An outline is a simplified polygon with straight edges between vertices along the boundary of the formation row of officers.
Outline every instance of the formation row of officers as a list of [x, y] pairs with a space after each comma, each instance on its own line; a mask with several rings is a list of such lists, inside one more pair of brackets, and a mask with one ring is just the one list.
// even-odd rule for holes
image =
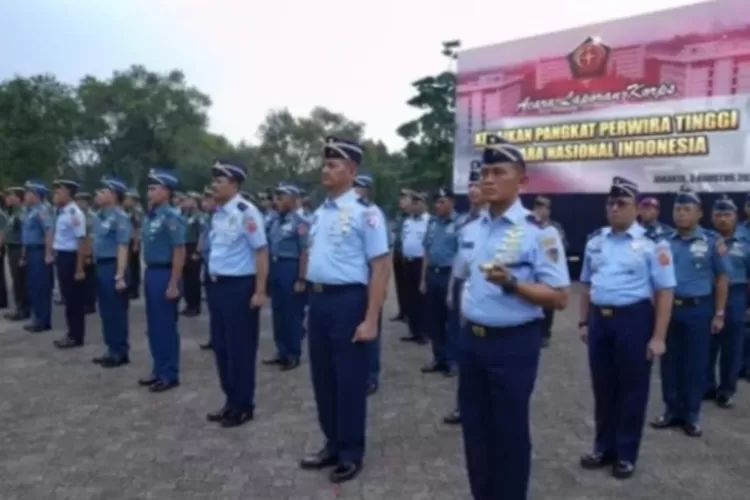
[[[531, 466], [529, 408], [549, 313], [567, 307], [569, 280], [562, 231], [521, 204], [518, 195], [528, 176], [521, 152], [501, 137], [490, 137], [481, 162], [472, 163], [469, 190], [472, 206], [468, 215], [456, 216], [448, 189], [435, 193], [435, 216], [425, 216], [426, 194], [404, 192], [403, 205], [410, 212], [390, 235], [383, 212], [366, 197], [372, 179], [358, 173], [363, 151], [359, 144], [331, 137], [325, 140], [321, 184], [329, 196], [312, 215], [296, 211], [300, 190], [290, 184], [278, 187], [277, 212], [263, 211], [239, 194], [247, 171], [230, 160], [212, 165], [211, 201], [215, 203], [191, 251], [186, 247], [187, 218], [170, 204], [179, 182], [173, 171], [156, 169], [149, 174], [148, 209], [139, 225], [149, 346], [153, 371], [139, 383], [157, 393], [179, 385], [178, 300], [182, 294], [187, 259], [203, 262], [210, 319], [210, 338], [225, 404], [206, 418], [224, 427], [236, 427], [254, 419], [259, 313], [271, 293], [277, 355], [265, 361], [289, 369], [299, 365], [303, 323], [308, 333], [311, 376], [324, 447], [299, 462], [304, 469], [328, 469], [333, 482], [349, 481], [361, 471], [366, 450], [366, 395], [376, 389], [381, 314], [393, 256], [402, 308], [410, 330], [404, 340], [421, 344], [431, 340], [433, 359], [422, 371], [459, 377], [455, 421], [461, 423], [470, 485], [475, 500], [524, 499], [527, 495]], [[701, 201], [696, 193], [682, 192], [675, 201], [675, 229], [636, 222], [640, 198], [636, 185], [615, 177], [606, 210], [610, 225], [592, 234], [586, 246], [581, 280], [588, 288], [581, 305], [581, 337], [587, 343], [595, 399], [596, 429], [593, 451], [580, 459], [584, 468], [610, 467], [615, 478], [628, 478], [634, 474], [645, 416], [652, 362], [660, 357], [665, 412], [651, 424], [657, 429], [680, 426], [688, 436], [700, 436], [700, 404], [709, 395], [725, 408], [731, 406], [741, 365], [741, 329], [747, 300], [748, 240], [737, 230], [736, 207], [726, 198], [714, 205], [715, 232], [698, 227]], [[85, 282], [94, 273], [106, 353], [94, 361], [108, 368], [128, 363], [128, 303], [133, 222], [121, 205], [129, 189], [118, 177], [106, 176], [96, 196], [98, 210], [87, 227], [85, 213], [73, 202], [78, 184], [61, 179], [55, 183], [55, 217], [41, 200], [48, 194], [44, 185], [30, 180], [23, 188], [27, 209], [21, 220], [21, 259], [27, 280], [34, 330], [47, 330], [53, 261], [65, 303], [68, 336], [58, 344], [81, 345]], [[719, 383], [714, 385], [712, 374], [717, 352], [722, 357]], [[416, 292], [405, 285], [416, 282]], [[537, 212], [549, 203], [541, 200]]]

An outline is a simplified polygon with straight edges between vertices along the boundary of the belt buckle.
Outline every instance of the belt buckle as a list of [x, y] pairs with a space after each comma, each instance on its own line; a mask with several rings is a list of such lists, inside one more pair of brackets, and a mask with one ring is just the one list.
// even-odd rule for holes
[[675, 299], [674, 301], [674, 305], [678, 306], [682, 306], [684, 303], [684, 301], [680, 299]]
[[614, 311], [612, 308], [600, 308], [600, 311], [603, 317], [610, 317], [613, 315]]
[[322, 284], [317, 283], [313, 285], [313, 291], [317, 293], [322, 293], [324, 288]]
[[210, 274], [210, 279], [212, 282], [216, 282], [217, 280], [217, 276], [212, 274], [211, 276]]
[[473, 334], [478, 337], [485, 337], [487, 332], [485, 327], [478, 325], [472, 325], [471, 329]]

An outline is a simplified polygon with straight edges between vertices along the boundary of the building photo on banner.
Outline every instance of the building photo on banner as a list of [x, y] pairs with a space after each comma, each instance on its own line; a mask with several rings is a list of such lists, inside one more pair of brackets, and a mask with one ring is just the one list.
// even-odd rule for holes
[[457, 63], [456, 119], [457, 131], [454, 171], [454, 189], [465, 194], [470, 163], [479, 158], [488, 134], [498, 134], [522, 148], [531, 173], [527, 193], [606, 193], [616, 175], [635, 181], [643, 192], [674, 192], [686, 184], [699, 191], [750, 191], [750, 8], [737, 2], [716, 1], [460, 52]]

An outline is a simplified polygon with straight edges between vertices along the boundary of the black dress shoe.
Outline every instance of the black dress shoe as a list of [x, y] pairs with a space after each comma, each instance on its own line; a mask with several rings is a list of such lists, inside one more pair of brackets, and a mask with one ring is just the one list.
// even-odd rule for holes
[[723, 409], [730, 409], [734, 406], [734, 402], [732, 397], [720, 394], [719, 393], [715, 401], [717, 406]]
[[281, 371], [290, 371], [295, 369], [299, 367], [300, 365], [300, 360], [298, 359], [294, 359], [292, 360], [285, 360], [281, 363], [280, 367]]
[[683, 431], [687, 437], [701, 437], [703, 433], [701, 428], [699, 424], [695, 423], [689, 423], [691, 424], [686, 424], [682, 426]]
[[442, 419], [445, 424], [452, 425], [457, 425], [461, 423], [461, 415], [459, 410], [457, 409], [456, 409]]
[[156, 382], [149, 386], [149, 391], [153, 393], [158, 393], [165, 392], [178, 387], [180, 382], [176, 380], [166, 381], [168, 380], [157, 380]]
[[635, 471], [635, 466], [632, 462], [620, 460], [615, 463], [612, 467], [612, 476], [616, 478], [621, 480], [628, 479], [632, 477]]
[[446, 371], [447, 367], [440, 363], [432, 362], [421, 368], [421, 372], [426, 374], [431, 373], [442, 373]]
[[96, 307], [86, 307], [85, 310], [85, 315], [89, 315], [97, 313], [96, 312]]
[[654, 429], [661, 430], [671, 428], [680, 427], [685, 423], [680, 419], [668, 414], [663, 414], [648, 424]]
[[100, 365], [104, 368], [114, 368], [122, 366], [129, 364], [129, 358], [126, 356], [119, 357], [109, 357], [101, 362]]
[[267, 366], [282, 365], [285, 361], [284, 359], [279, 356], [274, 356], [276, 357], [267, 358], [262, 360], [262, 364]]
[[373, 382], [368, 384], [367, 393], [368, 396], [374, 395], [378, 391], [379, 387], [379, 385], [377, 382]]
[[542, 339], [541, 343], [541, 347], [543, 348], [547, 348], [549, 347], [551, 343], [551, 339], [546, 337]]
[[220, 422], [220, 426], [223, 428], [233, 428], [241, 426], [250, 421], [253, 420], [253, 412], [248, 412], [230, 411], [225, 414], [224, 418]]
[[341, 462], [330, 472], [329, 479], [331, 482], [337, 484], [349, 481], [355, 478], [362, 470], [362, 466], [353, 462]]
[[399, 314], [389, 319], [390, 322], [402, 322], [406, 320], [405, 315], [401, 314]]
[[411, 335], [409, 335], [407, 336], [402, 337], [399, 339], [403, 342], [414, 342], [416, 343], [419, 339], [419, 337]]
[[596, 452], [582, 455], [579, 462], [582, 468], [589, 470], [594, 470], [603, 468], [615, 464], [614, 457], [608, 454]]
[[144, 387], [149, 387], [159, 382], [158, 378], [154, 376], [147, 376], [149, 377], [145, 377], [138, 380], [138, 385]]
[[28, 319], [31, 315], [18, 311], [16, 311], [12, 313], [7, 313], [2, 316], [10, 321], [20, 321]]
[[51, 329], [51, 327], [42, 325], [26, 325], [23, 329], [31, 333], [40, 333], [48, 331], [52, 330]]
[[336, 454], [330, 453], [326, 448], [316, 453], [303, 458], [299, 464], [302, 469], [311, 470], [318, 470], [330, 467], [336, 466], [338, 462], [338, 458]]
[[213, 348], [211, 341], [209, 341], [203, 344], [199, 344], [201, 345], [199, 346], [201, 350], [212, 350]]
[[716, 389], [709, 389], [704, 393], [703, 398], [704, 401], [715, 400], [717, 397], [717, 393]]
[[210, 413], [206, 414], [206, 420], [209, 422], [213, 422], [215, 423], [223, 421], [227, 415], [231, 411], [227, 408], [221, 408], [220, 410]]
[[182, 312], [181, 314], [185, 317], [191, 318], [192, 317], [196, 317], [200, 315], [200, 312], [195, 310], [196, 309], [190, 309]]
[[81, 347], [84, 345], [83, 341], [78, 341], [73, 339], [69, 337], [64, 337], [66, 338], [55, 340], [53, 343], [54, 346], [59, 349], [67, 349]]
[[92, 363], [101, 365], [103, 363], [111, 358], [111, 356], [107, 355], [101, 355], [103, 356], [96, 357], [92, 359]]

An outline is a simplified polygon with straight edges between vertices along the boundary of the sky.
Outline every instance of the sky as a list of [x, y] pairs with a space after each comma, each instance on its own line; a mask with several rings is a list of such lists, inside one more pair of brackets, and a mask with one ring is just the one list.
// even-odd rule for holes
[[177, 68], [184, 71], [190, 83], [209, 95], [213, 102], [210, 112], [210, 129], [233, 140], [255, 142], [257, 128], [269, 110], [286, 107], [300, 116], [319, 105], [366, 124], [366, 136], [384, 141], [391, 149], [403, 146], [394, 129], [417, 114], [404, 103], [412, 96], [411, 81], [449, 68], [449, 61], [440, 54], [442, 41], [459, 39], [466, 49], [617, 18], [694, 3], [694, 0], [630, 0], [626, 2], [529, 0], [312, 0], [0, 0], [0, 79], [48, 72], [71, 84], [88, 75], [104, 78], [133, 64], [143, 64], [151, 70], [165, 72]]

